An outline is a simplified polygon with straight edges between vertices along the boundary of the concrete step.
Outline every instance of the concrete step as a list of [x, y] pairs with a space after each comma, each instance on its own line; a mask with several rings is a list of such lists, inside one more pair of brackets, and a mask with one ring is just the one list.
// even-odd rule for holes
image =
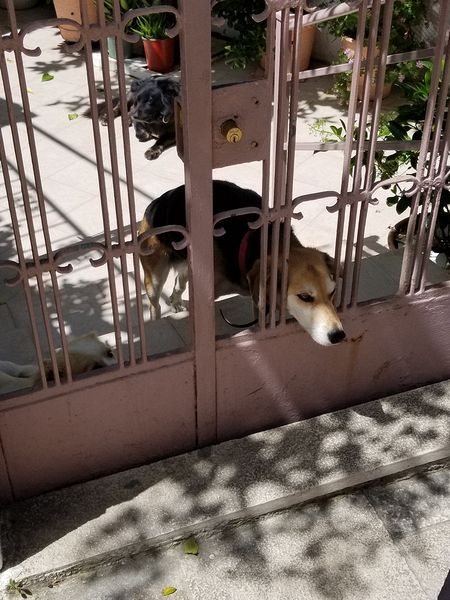
[[450, 381], [447, 381], [225, 443], [161, 461], [83, 484], [73, 486], [12, 505], [3, 514], [3, 540], [4, 568], [0, 576], [0, 590], [10, 578], [31, 581], [49, 581], [88, 568], [113, 562], [202, 532], [210, 532], [229, 524], [272, 513], [375, 481], [382, 478], [418, 469], [450, 457]]

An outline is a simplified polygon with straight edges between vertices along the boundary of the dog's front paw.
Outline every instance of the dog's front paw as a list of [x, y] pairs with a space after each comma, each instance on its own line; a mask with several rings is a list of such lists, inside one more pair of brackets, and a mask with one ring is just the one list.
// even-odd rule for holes
[[145, 158], [149, 160], [154, 160], [158, 158], [161, 154], [162, 153], [162, 149], [160, 146], [156, 145], [147, 150], [145, 153]]
[[181, 299], [175, 299], [171, 296], [169, 303], [170, 301], [170, 306], [173, 312], [177, 313], [182, 312], [188, 310]]
[[99, 117], [99, 121], [102, 126], [107, 126], [108, 124], [108, 120], [106, 115]]

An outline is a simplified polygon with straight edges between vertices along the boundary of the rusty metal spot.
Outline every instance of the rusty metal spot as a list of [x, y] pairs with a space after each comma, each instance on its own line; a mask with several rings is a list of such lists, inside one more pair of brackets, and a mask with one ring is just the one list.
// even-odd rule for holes
[[349, 341], [353, 343], [358, 343], [363, 339], [364, 335], [365, 332], [362, 332], [359, 336], [351, 337]]

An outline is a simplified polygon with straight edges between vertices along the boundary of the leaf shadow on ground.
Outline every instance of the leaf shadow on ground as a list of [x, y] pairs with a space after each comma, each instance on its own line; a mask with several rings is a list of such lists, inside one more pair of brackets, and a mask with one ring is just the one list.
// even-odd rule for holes
[[[27, 517], [27, 501], [16, 505], [15, 537], [21, 548], [20, 536], [34, 534], [27, 551], [32, 554], [78, 527], [100, 517], [104, 524], [87, 540], [86, 555], [102, 553], [116, 537], [129, 544], [129, 559], [119, 560], [105, 570], [100, 569], [82, 575], [88, 588], [94, 591], [107, 576], [116, 584], [107, 597], [111, 600], [125, 600], [164, 582], [170, 583], [174, 564], [167, 561], [167, 550], [151, 551], [146, 558], [144, 541], [151, 536], [152, 525], [139, 507], [146, 494], [158, 496], [161, 482], [176, 490], [175, 500], [170, 504], [161, 496], [152, 517], [170, 531], [180, 525], [180, 515], [186, 522], [207, 521], [227, 512], [229, 501], [243, 509], [251, 505], [257, 487], [267, 489], [269, 497], [274, 490], [292, 489], [292, 481], [300, 478], [305, 489], [322, 482], [336, 470], [345, 473], [349, 466], [367, 465], [367, 453], [383, 449], [393, 460], [400, 459], [397, 442], [407, 445], [418, 437], [432, 441], [443, 434], [438, 423], [449, 417], [450, 411], [428, 398], [426, 421], [418, 425], [408, 418], [415, 407], [391, 400], [378, 412], [368, 412], [364, 405], [347, 412], [338, 412], [320, 419], [311, 431], [304, 430], [308, 460], [297, 454], [299, 431], [286, 427], [267, 436], [251, 436], [240, 441], [237, 448], [215, 454], [214, 448], [197, 451], [193, 463], [183, 457], [168, 461], [163, 467], [156, 463], [152, 469], [140, 468], [131, 471], [119, 482], [116, 475], [100, 483], [91, 481], [87, 486], [97, 489], [94, 501], [84, 499], [85, 491], [80, 490], [78, 500], [72, 495], [73, 507], [67, 506], [52, 517], [53, 528], [48, 528], [48, 506]], [[216, 576], [225, 589], [236, 590], [265, 582], [269, 589], [273, 582], [285, 577], [308, 584], [319, 599], [343, 598], [350, 587], [363, 597], [369, 593], [372, 566], [385, 551], [387, 541], [400, 541], [403, 535], [419, 530], [430, 518], [430, 500], [440, 506], [450, 486], [449, 478], [440, 481], [424, 474], [416, 490], [403, 491], [398, 500], [388, 494], [380, 500], [369, 491], [356, 491], [346, 496], [344, 510], [336, 497], [291, 509], [285, 519], [282, 513], [272, 521], [264, 517], [248, 521], [237, 515], [236, 521], [215, 533], [212, 541], [206, 526], [200, 528], [200, 557], [191, 580], [186, 566], [181, 567], [186, 580], [212, 593], [204, 579], [211, 560], [208, 548], [213, 548], [224, 567]], [[409, 515], [407, 529], [396, 531], [398, 519], [394, 518], [400, 507]], [[368, 450], [364, 426], [370, 420], [377, 430]], [[281, 555], [277, 553], [278, 540], [291, 550]], [[373, 516], [371, 527], [367, 529], [367, 509]], [[140, 564], [148, 559], [148, 568], [143, 576]], [[387, 518], [380, 507], [381, 501], [387, 506]], [[389, 507], [394, 511], [389, 526]], [[26, 556], [14, 556], [16, 563]], [[247, 459], [251, 464], [251, 473], [246, 466]], [[386, 530], [376, 515], [382, 517]], [[418, 560], [425, 559], [418, 550]]]

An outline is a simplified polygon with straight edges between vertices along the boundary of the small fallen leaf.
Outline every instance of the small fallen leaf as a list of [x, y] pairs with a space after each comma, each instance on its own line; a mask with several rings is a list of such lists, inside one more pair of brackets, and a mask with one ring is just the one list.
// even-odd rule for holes
[[31, 94], [35, 93], [31, 90], [32, 89], [27, 88], [27, 92]]
[[185, 554], [198, 555], [199, 549], [199, 545], [197, 541], [194, 537], [190, 537], [183, 542], [183, 550]]
[[78, 118], [79, 115], [76, 113], [69, 113], [68, 115], [68, 119], [70, 120], [74, 120]]
[[173, 587], [167, 587], [162, 590], [162, 595], [164, 596], [168, 596], [174, 594], [177, 590], [177, 588]]
[[42, 74], [42, 78], [41, 79], [43, 82], [50, 81], [54, 79], [54, 76], [47, 72], [46, 72]]

